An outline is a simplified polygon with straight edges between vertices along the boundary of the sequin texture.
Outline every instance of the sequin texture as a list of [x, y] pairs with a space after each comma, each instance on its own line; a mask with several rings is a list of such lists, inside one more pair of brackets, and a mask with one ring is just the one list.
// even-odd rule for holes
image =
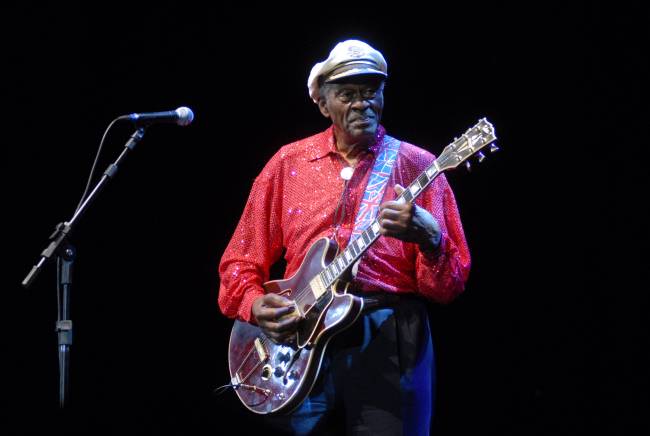
[[[269, 269], [280, 257], [284, 248], [287, 265], [284, 277], [290, 277], [296, 272], [312, 243], [324, 236], [335, 238], [341, 248], [345, 247], [353, 227], [355, 216], [373, 166], [374, 155], [386, 134], [382, 126], [378, 130], [375, 145], [362, 155], [346, 188], [340, 172], [347, 165], [336, 150], [332, 127], [319, 134], [284, 146], [273, 156], [255, 180], [243, 213], [234, 234], [223, 255], [219, 266], [220, 286], [218, 301], [221, 311], [228, 317], [250, 321], [252, 301], [264, 294], [262, 284], [269, 280]], [[417, 244], [403, 242], [395, 238], [381, 237], [363, 255], [352, 286], [361, 291], [416, 292], [433, 301], [447, 303], [462, 291], [469, 272], [470, 257], [453, 193], [442, 173], [417, 199], [416, 203], [430, 212], [440, 224], [443, 234], [440, 255], [422, 254]], [[407, 186], [435, 159], [432, 154], [416, 146], [402, 142], [396, 164], [385, 191], [384, 202], [395, 198], [394, 184]], [[344, 211], [340, 224], [335, 226], [335, 212], [340, 200], [339, 215]]]

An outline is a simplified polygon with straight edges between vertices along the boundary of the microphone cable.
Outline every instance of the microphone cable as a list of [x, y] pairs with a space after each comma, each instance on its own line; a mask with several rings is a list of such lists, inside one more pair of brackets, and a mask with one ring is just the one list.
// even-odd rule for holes
[[98, 161], [107, 135], [110, 130], [114, 124], [118, 121], [120, 121], [120, 117], [117, 117], [110, 123], [106, 129], [103, 134], [93, 163], [91, 169], [84, 191], [78, 204], [73, 215], [78, 212], [86, 197], [91, 184]]

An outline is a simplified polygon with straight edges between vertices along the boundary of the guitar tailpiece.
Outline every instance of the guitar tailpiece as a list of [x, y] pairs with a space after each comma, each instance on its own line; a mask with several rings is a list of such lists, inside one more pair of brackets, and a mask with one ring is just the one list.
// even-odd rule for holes
[[271, 394], [271, 390], [267, 389], [260, 388], [254, 385], [240, 384], [238, 386], [234, 387], [236, 389], [240, 387], [244, 388], [245, 389], [251, 390], [255, 392], [260, 393], [267, 397]]

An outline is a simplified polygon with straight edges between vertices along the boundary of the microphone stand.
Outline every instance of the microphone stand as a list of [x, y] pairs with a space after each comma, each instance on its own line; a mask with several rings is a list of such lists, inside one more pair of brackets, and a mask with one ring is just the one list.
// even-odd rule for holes
[[72, 342], [72, 323], [70, 319], [70, 297], [72, 281], [72, 269], [76, 255], [76, 250], [68, 241], [68, 236], [81, 216], [97, 195], [114, 176], [125, 157], [137, 144], [144, 137], [145, 127], [140, 127], [132, 134], [116, 161], [109, 165], [100, 180], [76, 211], [70, 220], [58, 224], [55, 231], [49, 238], [50, 243], [41, 253], [39, 261], [31, 270], [22, 283], [23, 288], [29, 288], [44, 266], [54, 254], [57, 258], [57, 291], [58, 313], [56, 325], [58, 340], [59, 368], [59, 407], [64, 408], [66, 404], [69, 384], [70, 349]]

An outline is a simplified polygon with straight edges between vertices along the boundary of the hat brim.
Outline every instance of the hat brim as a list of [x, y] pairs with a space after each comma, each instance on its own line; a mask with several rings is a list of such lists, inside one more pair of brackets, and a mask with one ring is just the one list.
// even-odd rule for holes
[[372, 75], [381, 76], [382, 78], [386, 78], [387, 74], [380, 70], [367, 66], [361, 66], [352, 68], [330, 76], [323, 81], [326, 83], [331, 83], [338, 80], [354, 76], [367, 75]]

